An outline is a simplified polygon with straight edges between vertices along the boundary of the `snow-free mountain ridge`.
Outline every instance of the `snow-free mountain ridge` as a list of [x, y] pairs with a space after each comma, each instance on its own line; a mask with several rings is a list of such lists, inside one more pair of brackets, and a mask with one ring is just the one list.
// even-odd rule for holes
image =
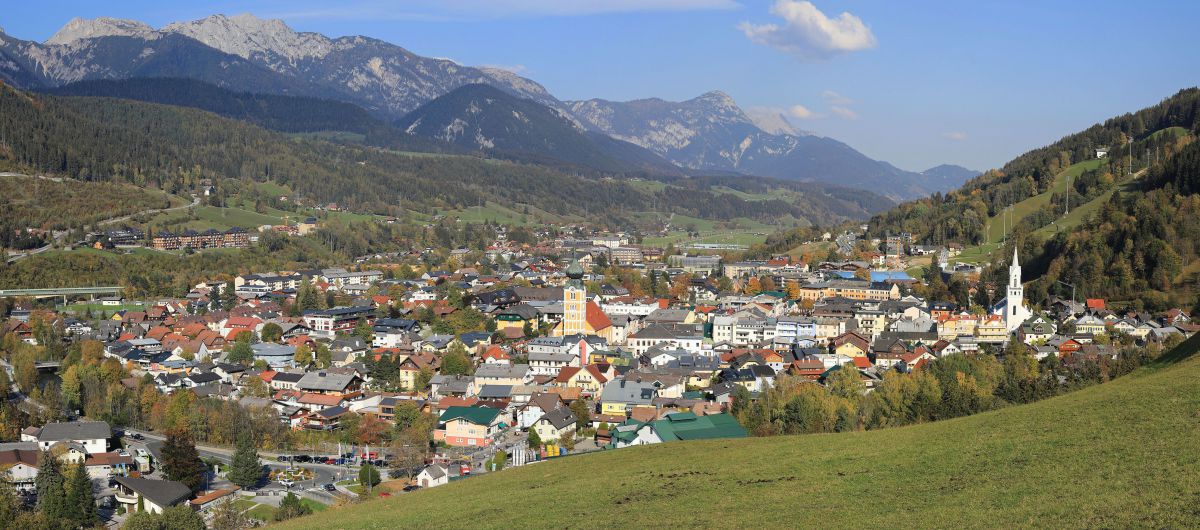
[[895, 199], [913, 198], [933, 192], [927, 177], [870, 159], [839, 141], [798, 132], [781, 115], [746, 114], [728, 94], [715, 90], [684, 102], [671, 102], [655, 98], [618, 103], [597, 99], [569, 102], [559, 101], [539, 83], [506, 70], [465, 66], [449, 60], [419, 56], [395, 44], [363, 36], [328, 37], [317, 33], [294, 31], [283, 21], [246, 15], [215, 15], [195, 21], [172, 23], [157, 29], [138, 21], [109, 18], [73, 19], [46, 42], [24, 41], [0, 33], [0, 81], [24, 88], [48, 88], [85, 80], [160, 77], [192, 78], [237, 91], [304, 96], [338, 100], [358, 105], [385, 121], [394, 122], [427, 103], [467, 84], [486, 84], [553, 110], [593, 135], [601, 134], [639, 146], [681, 167], [695, 171], [736, 172], [789, 179], [818, 181], [875, 190]]

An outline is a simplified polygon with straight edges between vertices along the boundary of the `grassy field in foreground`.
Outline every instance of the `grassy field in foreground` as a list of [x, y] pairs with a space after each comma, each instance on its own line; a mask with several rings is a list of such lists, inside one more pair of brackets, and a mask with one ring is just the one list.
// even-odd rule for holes
[[[1173, 363], [1164, 362], [1111, 382], [1045, 401], [942, 422], [870, 432], [676, 443], [617, 450], [531, 465], [382, 500], [374, 500], [288, 522], [282, 528], [590, 528], [602, 523], [624, 528], [675, 527], [722, 528], [802, 527], [843, 528], [1063, 528], [1196, 527], [1200, 520], [1200, 358], [1192, 357]], [[1200, 347], [1200, 336], [1184, 344], [1190, 354]], [[1184, 347], [1163, 357], [1184, 357]]]

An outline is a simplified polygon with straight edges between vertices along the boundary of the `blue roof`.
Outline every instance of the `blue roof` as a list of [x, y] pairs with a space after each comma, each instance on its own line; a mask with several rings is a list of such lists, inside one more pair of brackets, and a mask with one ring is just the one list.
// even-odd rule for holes
[[[870, 282], [897, 281], [915, 281], [906, 271], [870, 271]], [[834, 274], [842, 278], [849, 279], [854, 278], [854, 272], [848, 271], [833, 271]]]

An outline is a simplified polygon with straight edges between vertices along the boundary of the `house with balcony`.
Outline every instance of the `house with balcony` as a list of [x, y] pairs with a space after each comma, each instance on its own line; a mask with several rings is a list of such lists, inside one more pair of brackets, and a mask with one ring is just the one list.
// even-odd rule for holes
[[192, 492], [187, 486], [180, 482], [167, 480], [159, 480], [124, 476], [115, 478], [116, 487], [115, 500], [120, 504], [124, 506], [127, 512], [145, 511], [154, 514], [160, 514], [167, 508], [181, 504], [185, 502], [192, 497]]
[[434, 432], [434, 441], [443, 441], [449, 445], [459, 447], [472, 447], [487, 446], [491, 444], [504, 425], [499, 410], [485, 407], [452, 406], [445, 409], [439, 418], [438, 428]]

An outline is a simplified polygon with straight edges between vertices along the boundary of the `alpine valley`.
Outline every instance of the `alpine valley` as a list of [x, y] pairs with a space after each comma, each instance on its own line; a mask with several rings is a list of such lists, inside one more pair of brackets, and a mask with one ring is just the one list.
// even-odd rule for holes
[[[419, 56], [397, 45], [364, 36], [328, 37], [316, 33], [296, 32], [281, 21], [260, 19], [250, 15], [215, 15], [200, 20], [170, 24], [157, 29], [140, 22], [107, 18], [72, 20], [45, 42], [26, 41], [0, 33], [0, 80], [21, 89], [48, 90], [83, 81], [170, 77], [198, 80], [239, 93], [300, 96], [353, 104], [383, 123], [401, 124], [408, 135], [434, 139], [458, 151], [481, 152], [556, 166], [581, 166], [604, 173], [636, 172], [669, 175], [750, 175], [874, 190], [893, 200], [907, 200], [953, 189], [967, 181], [963, 174], [935, 175], [906, 171], [873, 159], [834, 139], [796, 131], [785, 123], [760, 126], [727, 95], [716, 90], [681, 103], [650, 99], [622, 102], [598, 100], [560, 101], [537, 82], [502, 69], [464, 66], [453, 61]], [[485, 96], [498, 105], [480, 105], [470, 99], [485, 95], [481, 87], [457, 90], [468, 85], [487, 85], [495, 90]], [[406, 149], [439, 150], [429, 145], [408, 143]], [[76, 88], [71, 95], [93, 95]], [[470, 112], [471, 121], [455, 113]]]

